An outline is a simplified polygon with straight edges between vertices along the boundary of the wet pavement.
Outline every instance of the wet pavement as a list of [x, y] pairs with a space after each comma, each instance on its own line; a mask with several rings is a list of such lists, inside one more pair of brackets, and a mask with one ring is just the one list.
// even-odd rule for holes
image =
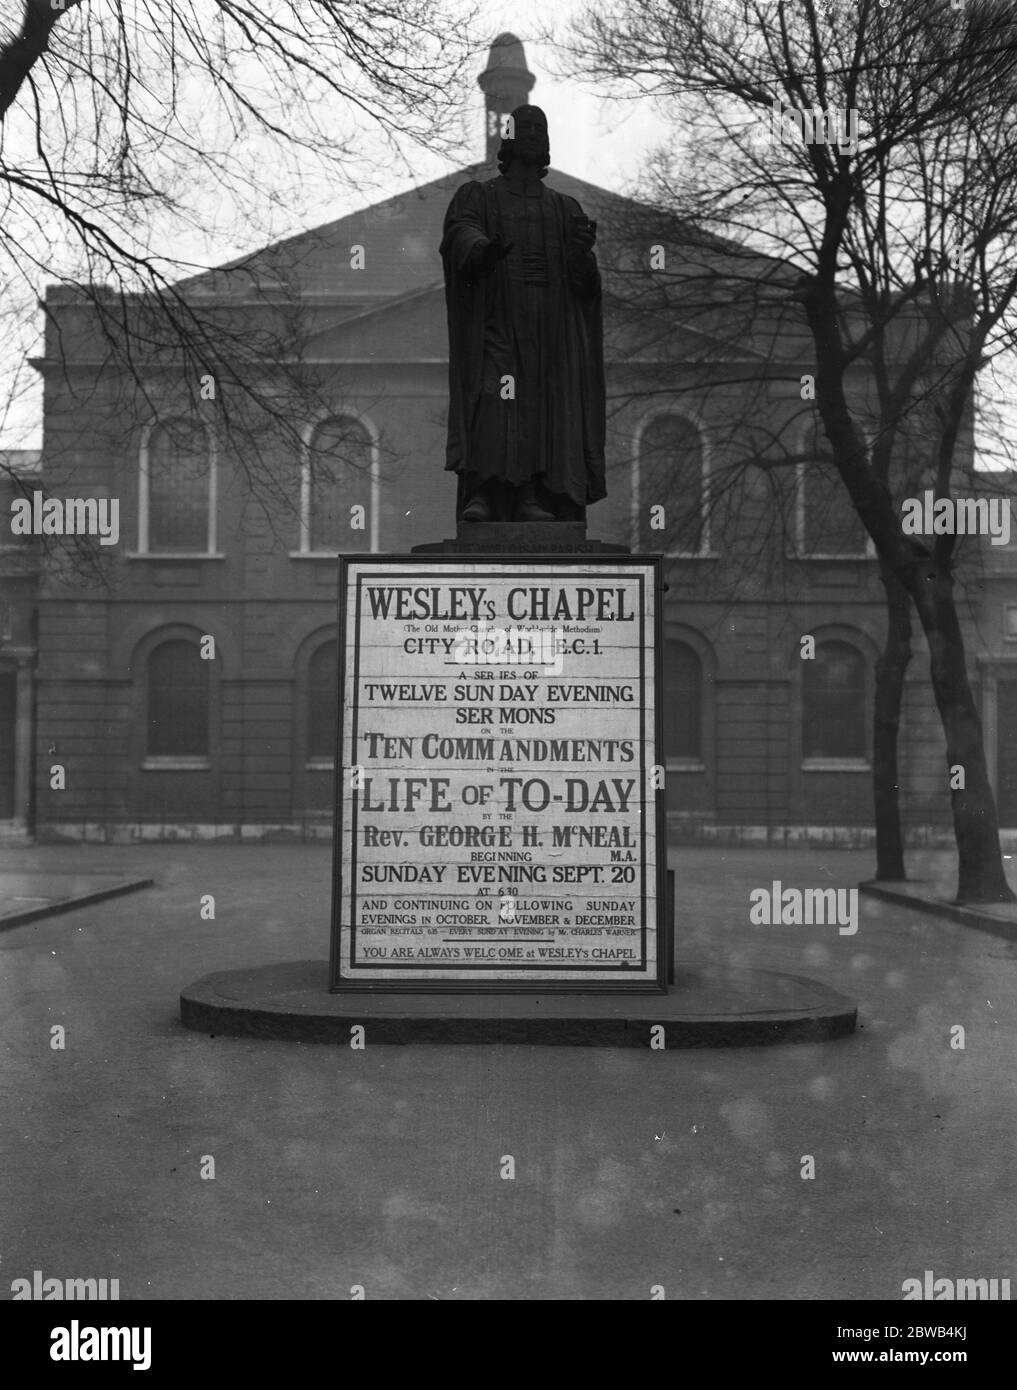
[[80, 872], [49, 869], [42, 871], [10, 871], [0, 868], [0, 930], [28, 922], [149, 886], [153, 880], [146, 877], [139, 878], [110, 872]]
[[[121, 1298], [220, 1299], [348, 1298], [358, 1284], [370, 1299], [645, 1299], [660, 1285], [669, 1299], [898, 1299], [906, 1278], [1017, 1277], [1017, 1184], [1010, 1150], [1017, 1125], [1017, 947], [945, 918], [860, 896], [855, 934], [829, 926], [752, 925], [749, 893], [776, 880], [801, 887], [851, 887], [872, 874], [868, 852], [672, 848], [677, 877], [678, 956], [806, 976], [859, 1000], [859, 1031], [822, 1044], [684, 1051], [517, 1045], [349, 1047], [207, 1036], [183, 1029], [177, 1014], [180, 988], [209, 972], [325, 956], [328, 944], [329, 847], [173, 845], [21, 848], [4, 856], [9, 871], [155, 878], [155, 886], [0, 933], [0, 1104], [0, 1297], [21, 1277], [119, 1277]], [[215, 919], [201, 917], [201, 897], [214, 896]]]

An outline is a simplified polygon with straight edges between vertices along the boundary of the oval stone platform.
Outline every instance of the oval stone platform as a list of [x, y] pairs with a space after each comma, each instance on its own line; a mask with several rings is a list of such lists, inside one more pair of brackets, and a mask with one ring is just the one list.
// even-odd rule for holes
[[654, 995], [490, 994], [327, 993], [328, 963], [313, 959], [223, 972], [204, 976], [182, 992], [180, 1018], [185, 1027], [208, 1033], [294, 1041], [349, 1044], [353, 1026], [364, 1026], [366, 1043], [522, 1044], [650, 1047], [652, 1027], [662, 1026], [665, 1032], [653, 1036], [667, 1048], [745, 1046], [786, 1042], [814, 1042], [846, 1036], [855, 1030], [857, 1005], [826, 986], [800, 976], [695, 963], [680, 966], [669, 992]]

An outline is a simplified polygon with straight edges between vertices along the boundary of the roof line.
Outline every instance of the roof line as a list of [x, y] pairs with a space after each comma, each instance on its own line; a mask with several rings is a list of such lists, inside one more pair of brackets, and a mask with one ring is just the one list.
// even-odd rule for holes
[[324, 240], [330, 232], [354, 218], [365, 216], [377, 209], [406, 198], [420, 198], [426, 190], [457, 178], [468, 178], [487, 171], [494, 173], [494, 166], [484, 161], [479, 161], [435, 177], [424, 184], [416, 185], [400, 193], [393, 194], [352, 210], [328, 222], [301, 230], [281, 239], [264, 244], [245, 254], [221, 265], [211, 266], [184, 281], [178, 282], [178, 288], [208, 276], [240, 270], [269, 251], [274, 253], [292, 244], [298, 243], [313, 233], [319, 233]]
[[345, 317], [317, 327], [307, 335], [308, 341], [312, 341], [323, 334], [381, 313], [387, 310], [400, 307], [418, 299], [426, 297], [443, 288], [443, 281], [435, 281], [426, 286], [390, 297]]
[[[267, 253], [275, 254], [316, 234], [324, 241], [340, 226], [357, 218], [368, 216], [379, 208], [405, 200], [424, 201], [429, 192], [443, 184], [495, 175], [497, 170], [493, 161], [481, 160], [457, 168], [423, 183], [360, 207], [322, 224], [305, 228], [282, 239], [264, 244], [226, 263], [209, 267], [176, 283], [175, 288], [182, 290], [213, 276], [240, 271], [255, 263]], [[548, 172], [552, 183], [556, 175], [589, 189], [607, 199], [625, 203], [634, 203], [638, 201], [630, 196], [608, 189], [553, 166]]]

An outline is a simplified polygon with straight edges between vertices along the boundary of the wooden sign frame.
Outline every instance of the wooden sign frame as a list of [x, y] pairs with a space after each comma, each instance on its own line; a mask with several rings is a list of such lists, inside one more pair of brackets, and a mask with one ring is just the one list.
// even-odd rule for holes
[[[657, 993], [667, 989], [671, 936], [666, 915], [666, 825], [663, 781], [661, 556], [614, 555], [421, 556], [375, 555], [339, 557], [339, 673], [330, 990], [423, 993]], [[581, 726], [535, 725], [492, 727], [515, 713], [492, 702], [516, 685], [528, 717], [547, 719], [549, 697], [563, 695], [557, 710], [575, 712], [567, 698], [631, 688], [638, 692], [629, 708], [584, 706]], [[565, 770], [504, 762], [499, 753], [517, 742], [526, 747], [617, 749], [632, 761]], [[519, 860], [522, 841], [547, 852], [547, 833], [559, 845], [539, 887], [507, 888], [500, 877], [536, 875], [536, 867], [502, 868], [503, 860]], [[633, 926], [603, 928], [568, 926], [569, 912], [584, 922], [628, 922], [629, 913], [579, 913], [573, 905], [587, 886], [597, 889], [593, 904], [632, 907]], [[472, 690], [492, 699], [491, 721], [481, 724], [470, 703], [446, 698], [470, 684], [459, 678], [473, 669]], [[575, 837], [628, 844], [626, 851], [592, 848], [586, 866], [567, 855]], [[390, 889], [384, 875], [410, 876], [427, 868], [427, 893]], [[481, 766], [466, 769], [440, 757], [450, 747], [480, 750]], [[462, 847], [432, 842], [484, 835], [488, 837], [468, 869]], [[479, 885], [487, 876], [500, 896], [498, 918], [488, 889], [462, 888], [464, 872]], [[577, 818], [559, 831], [551, 821], [558, 804]], [[369, 872], [385, 885], [365, 892], [361, 876]], [[634, 866], [635, 896], [609, 881], [629, 879]], [[553, 691], [552, 640], [562, 673]], [[429, 765], [405, 765], [400, 759], [426, 756]], [[486, 797], [487, 812], [466, 797]], [[624, 870], [609, 863], [624, 856], [630, 861]], [[428, 909], [433, 900], [457, 911]], [[521, 679], [530, 667], [539, 681]]]

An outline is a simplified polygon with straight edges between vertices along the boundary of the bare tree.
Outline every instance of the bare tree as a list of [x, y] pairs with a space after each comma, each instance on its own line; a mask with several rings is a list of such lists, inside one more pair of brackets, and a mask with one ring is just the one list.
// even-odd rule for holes
[[[220, 424], [251, 487], [271, 504], [285, 504], [272, 463], [280, 441], [293, 452], [300, 422], [318, 404], [321, 383], [301, 362], [305, 322], [282, 306], [286, 285], [264, 285], [264, 266], [249, 271], [246, 299], [262, 301], [247, 319], [233, 308], [225, 315], [194, 276], [203, 269], [189, 247], [235, 238], [252, 247], [273, 239], [298, 208], [314, 211], [354, 190], [359, 194], [400, 169], [412, 174], [421, 150], [438, 157], [455, 152], [472, 14], [427, 0], [410, 0], [396, 8], [377, 0], [22, 0], [17, 20], [0, 19], [0, 282], [6, 342], [24, 344], [43, 284], [59, 280], [82, 309], [76, 318], [97, 374], [120, 375], [132, 411], [155, 409], [159, 381], [173, 375], [200, 411], [200, 384], [214, 378]], [[64, 341], [69, 315], [49, 315], [45, 360], [52, 366], [84, 343]], [[62, 446], [56, 427], [47, 441], [47, 461], [52, 465]], [[243, 261], [235, 264], [231, 283], [244, 280]]]
[[[946, 738], [947, 765], [964, 771], [951, 779], [951, 802], [959, 862], [958, 900], [1012, 900], [1001, 861], [997, 822], [954, 593], [957, 535], [946, 533], [923, 539], [904, 531], [900, 504], [915, 476], [915, 459], [900, 463], [902, 420], [922, 418], [919, 463], [937, 500], [951, 498], [960, 441], [970, 424], [974, 382], [981, 365], [1014, 343], [1017, 257], [1013, 234], [1017, 210], [1017, 11], [1009, 0], [976, 0], [961, 12], [923, 0], [902, 0], [885, 10], [872, 0], [821, 8], [812, 0], [781, 0], [776, 6], [752, 0], [624, 0], [614, 8], [591, 8], [576, 25], [571, 45], [584, 71], [623, 89], [675, 102], [692, 136], [676, 183], [677, 205], [690, 225], [725, 233], [743, 247], [747, 266], [765, 249], [800, 272], [795, 283], [768, 271], [764, 284], [807, 328], [810, 352], [801, 361], [840, 481], [878, 551], [892, 620], [879, 676], [877, 807], [884, 825], [893, 809], [895, 718], [908, 650], [906, 593], [929, 643], [933, 692]], [[865, 418], [874, 411], [850, 385], [860, 366], [873, 372], [876, 430], [870, 445]], [[790, 111], [799, 113], [792, 139]]]

